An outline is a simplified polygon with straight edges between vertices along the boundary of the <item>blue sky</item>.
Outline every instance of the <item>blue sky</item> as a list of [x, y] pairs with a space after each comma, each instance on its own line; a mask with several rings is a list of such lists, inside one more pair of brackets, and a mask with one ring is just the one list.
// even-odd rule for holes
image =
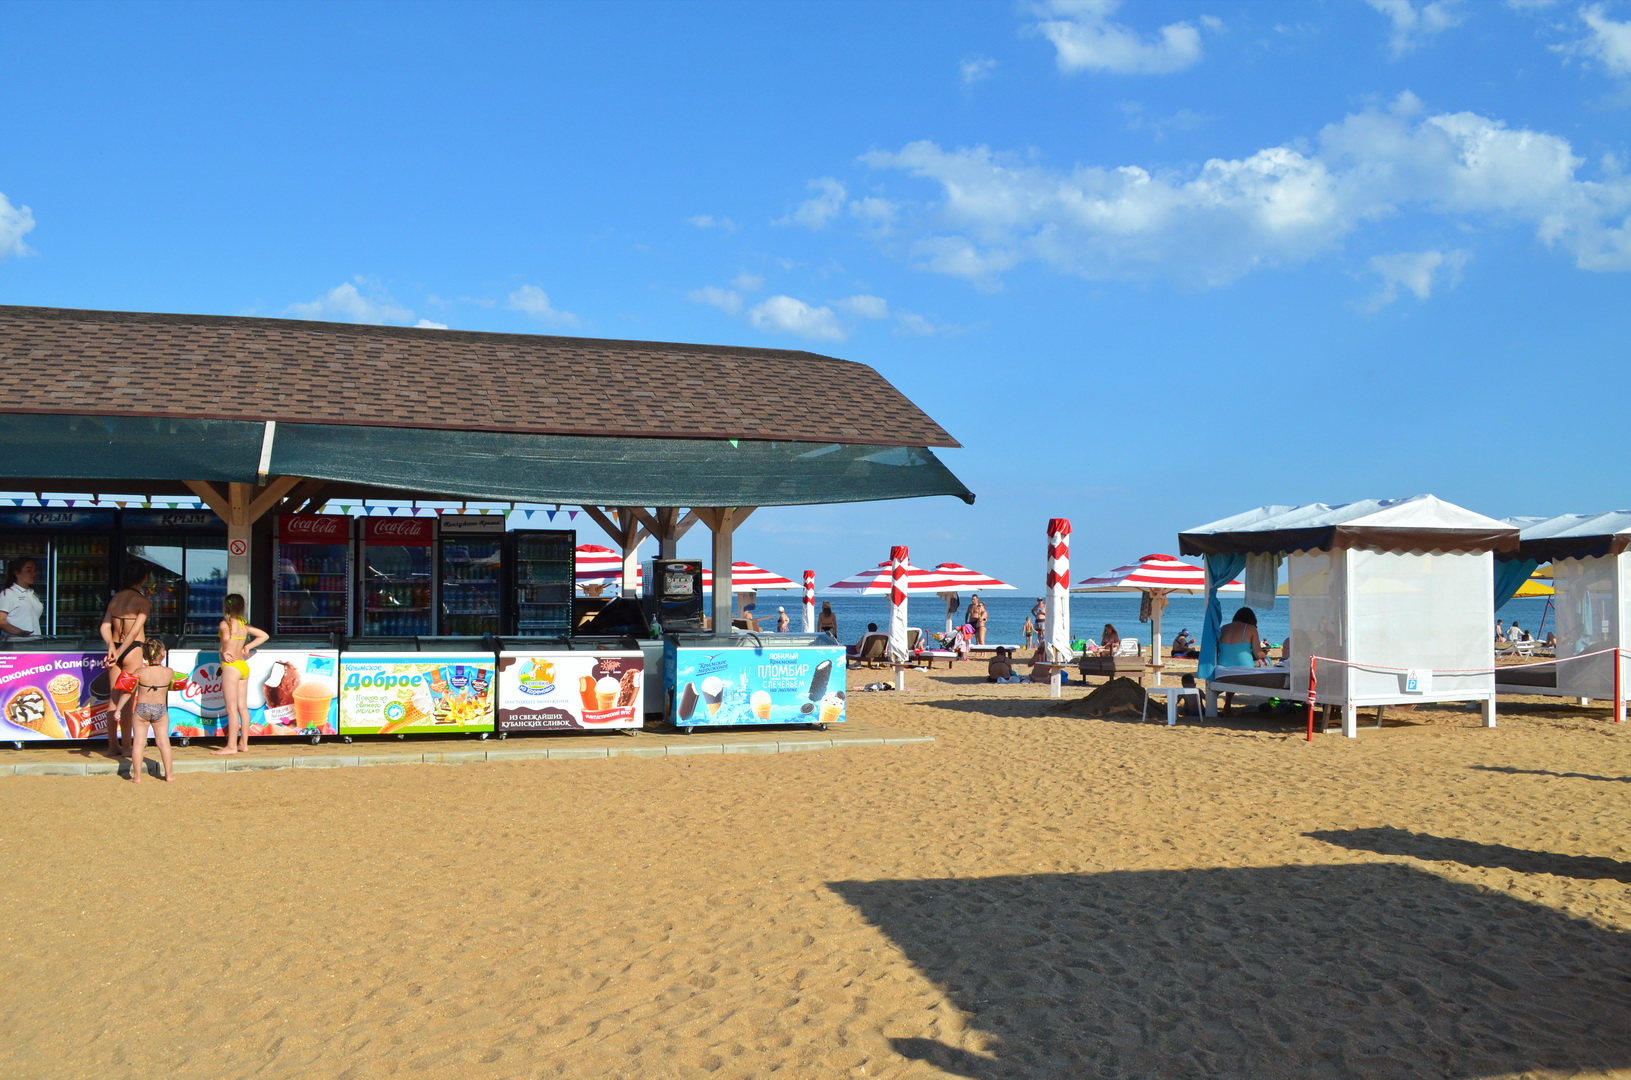
[[1197, 3], [6, 5], [0, 116], [0, 303], [319, 318], [488, 330], [803, 348], [873, 364], [964, 443], [943, 457], [980, 497], [973, 508], [948, 500], [760, 511], [739, 534], [737, 554], [791, 575], [811, 566], [825, 585], [909, 543], [917, 562], [961, 561], [1028, 587], [1041, 584], [1046, 519], [1071, 517], [1082, 575], [1175, 545], [1176, 531], [1258, 505], [1431, 493], [1495, 515], [1604, 510], [1631, 504], [1619, 458], [1631, 309], [1631, 2]]

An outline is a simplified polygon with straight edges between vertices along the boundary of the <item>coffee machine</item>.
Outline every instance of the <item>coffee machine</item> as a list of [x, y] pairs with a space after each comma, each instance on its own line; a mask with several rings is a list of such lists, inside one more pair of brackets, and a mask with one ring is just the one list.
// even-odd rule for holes
[[699, 560], [654, 558], [648, 561], [646, 572], [646, 617], [666, 633], [700, 633], [703, 629], [704, 598], [703, 583], [703, 565]]

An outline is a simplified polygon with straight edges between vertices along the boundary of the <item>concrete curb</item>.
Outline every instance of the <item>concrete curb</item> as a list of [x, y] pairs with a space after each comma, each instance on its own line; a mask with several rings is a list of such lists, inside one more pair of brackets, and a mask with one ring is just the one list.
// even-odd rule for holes
[[[603, 737], [605, 745], [540, 745], [542, 739], [516, 748], [495, 743], [479, 749], [440, 750], [316, 755], [240, 756], [177, 759], [176, 773], [257, 771], [288, 769], [322, 769], [422, 764], [455, 765], [483, 762], [516, 764], [546, 760], [583, 760], [628, 757], [649, 758], [731, 754], [775, 754], [844, 748], [933, 744], [934, 737], [882, 731], [872, 735], [822, 733], [796, 737], [780, 731], [745, 738], [733, 733], [729, 740], [695, 736], [662, 735], [648, 740]], [[0, 776], [54, 776], [121, 775], [128, 763], [98, 757], [87, 761], [44, 761], [8, 762], [0, 755]], [[150, 771], [157, 769], [157, 754], [149, 753], [144, 761]]]

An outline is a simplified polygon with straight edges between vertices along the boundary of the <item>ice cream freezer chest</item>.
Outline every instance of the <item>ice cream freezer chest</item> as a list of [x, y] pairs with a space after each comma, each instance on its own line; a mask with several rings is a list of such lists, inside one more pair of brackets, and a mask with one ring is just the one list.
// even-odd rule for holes
[[496, 658], [492, 652], [391, 654], [367, 652], [341, 652], [339, 659], [339, 726], [341, 735], [431, 734], [494, 731]]
[[103, 664], [104, 652], [69, 648], [63, 651], [24, 651], [0, 653], [0, 740], [14, 743], [58, 741], [104, 737], [109, 710], [110, 684]]
[[[247, 656], [249, 674], [246, 681], [250, 736], [282, 736], [314, 739], [339, 733], [337, 688], [339, 652], [331, 648], [302, 648], [297, 644], [274, 641]], [[225, 736], [227, 725], [220, 656], [214, 649], [176, 648], [170, 651], [166, 663], [179, 674], [187, 676], [186, 684], [169, 695], [168, 716], [171, 736], [183, 738]]]
[[845, 650], [824, 635], [766, 635], [740, 638], [690, 641], [670, 637], [664, 647], [664, 674], [667, 704], [665, 716], [677, 727], [771, 724], [827, 724], [843, 722], [847, 714]]
[[504, 651], [498, 657], [497, 728], [501, 733], [574, 730], [587, 731], [637, 728], [642, 727], [645, 659], [640, 650], [541, 650], [533, 651]]

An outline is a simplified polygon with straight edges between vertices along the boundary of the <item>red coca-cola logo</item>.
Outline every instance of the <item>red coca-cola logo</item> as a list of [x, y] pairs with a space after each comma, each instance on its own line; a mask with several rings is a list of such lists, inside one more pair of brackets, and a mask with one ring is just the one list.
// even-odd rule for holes
[[343, 540], [346, 535], [350, 519], [344, 516], [332, 515], [285, 515], [279, 518], [279, 537], [286, 539], [329, 540]]
[[369, 540], [428, 541], [432, 538], [433, 518], [380, 518], [378, 519], [366, 519], [364, 525], [364, 537]]

